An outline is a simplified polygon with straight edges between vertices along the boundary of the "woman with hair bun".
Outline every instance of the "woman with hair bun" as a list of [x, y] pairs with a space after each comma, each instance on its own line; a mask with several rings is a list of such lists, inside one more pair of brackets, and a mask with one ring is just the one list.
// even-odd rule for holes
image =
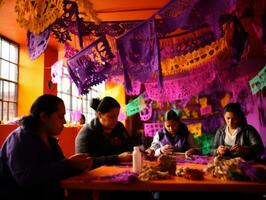
[[115, 164], [121, 162], [132, 161], [132, 155], [130, 152], [133, 150], [131, 138], [126, 129], [122, 123], [118, 121], [118, 117], [120, 110], [120, 105], [113, 97], [105, 96], [102, 100], [98, 99], [92, 99], [90, 106], [96, 111], [96, 117], [90, 121], [90, 123], [86, 125], [81, 129], [76, 138], [75, 142], [76, 152], [79, 153], [89, 153], [93, 157], [94, 161], [94, 167], [106, 164]]

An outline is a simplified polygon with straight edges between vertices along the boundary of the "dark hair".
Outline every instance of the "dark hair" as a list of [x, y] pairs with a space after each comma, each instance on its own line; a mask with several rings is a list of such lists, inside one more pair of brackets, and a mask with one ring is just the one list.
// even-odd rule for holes
[[49, 94], [45, 94], [43, 95], [38, 97], [34, 102], [31, 107], [30, 111], [30, 115], [23, 117], [20, 121], [21, 125], [28, 129], [35, 130], [39, 128], [40, 126], [40, 114], [43, 112], [45, 112], [48, 116], [57, 111], [58, 110], [58, 106], [60, 103], [64, 103], [62, 99], [56, 96]]
[[170, 110], [166, 112], [164, 118], [165, 121], [171, 120], [178, 121], [180, 120], [180, 118], [174, 110]]
[[231, 112], [235, 114], [240, 120], [240, 125], [246, 125], [247, 123], [247, 121], [244, 113], [241, 108], [241, 105], [237, 102], [235, 103], [228, 103], [224, 108], [224, 115], [227, 112]]
[[94, 109], [95, 111], [103, 113], [103, 114], [109, 112], [111, 109], [116, 108], [120, 108], [120, 105], [117, 100], [109, 96], [107, 96], [102, 99], [102, 100], [93, 98], [90, 103], [90, 107]]

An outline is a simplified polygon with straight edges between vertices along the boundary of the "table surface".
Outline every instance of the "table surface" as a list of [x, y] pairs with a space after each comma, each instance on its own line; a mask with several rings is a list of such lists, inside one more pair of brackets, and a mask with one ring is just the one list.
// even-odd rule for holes
[[[89, 171], [78, 176], [72, 177], [61, 181], [61, 186], [68, 190], [106, 190], [143, 191], [204, 191], [217, 192], [221, 191], [256, 192], [266, 192], [266, 183], [253, 182], [249, 181], [240, 181], [222, 180], [206, 175], [204, 176], [204, 180], [189, 180], [182, 177], [172, 176], [168, 179], [164, 180], [144, 181], [139, 181], [131, 183], [124, 184], [120, 183], [113, 183], [108, 180], [104, 179], [100, 179], [100, 177], [107, 176], [111, 176], [127, 170], [131, 172], [131, 165], [127, 166], [102, 166], [93, 170]], [[203, 164], [197, 164], [185, 163], [183, 164], [177, 164], [177, 167], [184, 166], [197, 169], [202, 169], [207, 166]]]

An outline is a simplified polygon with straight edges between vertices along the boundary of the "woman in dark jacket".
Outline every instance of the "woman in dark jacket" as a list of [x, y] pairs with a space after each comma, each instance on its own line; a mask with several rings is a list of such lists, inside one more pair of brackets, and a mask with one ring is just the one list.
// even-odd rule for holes
[[257, 159], [259, 155], [263, 152], [264, 146], [260, 136], [256, 129], [252, 126], [248, 124], [245, 116], [243, 112], [239, 103], [228, 103], [224, 108], [224, 118], [226, 125], [217, 130], [213, 143], [212, 148], [212, 154], [215, 155], [225, 156], [232, 157], [241, 157], [245, 159]]
[[65, 120], [65, 107], [62, 99], [56, 96], [46, 94], [39, 97], [33, 104], [31, 108], [31, 114], [22, 119], [22, 125], [12, 132], [5, 141], [0, 152], [0, 199], [41, 200], [61, 200], [65, 199], [63, 188], [60, 188], [60, 180], [81, 172], [92, 167], [92, 159], [86, 154], [80, 154], [65, 158], [59, 145], [55, 137], [62, 131]]
[[114, 98], [106, 96], [101, 100], [97, 99], [93, 99], [91, 103], [91, 107], [96, 111], [96, 118], [92, 119], [91, 122], [83, 127], [78, 134], [75, 141], [76, 153], [89, 153], [93, 157], [94, 161], [94, 167], [96, 167], [105, 164], [114, 164], [120, 162], [127, 161], [131, 161], [132, 157], [131, 153], [128, 152], [133, 150], [131, 138], [124, 126], [121, 122], [117, 121], [120, 110], [120, 105]]

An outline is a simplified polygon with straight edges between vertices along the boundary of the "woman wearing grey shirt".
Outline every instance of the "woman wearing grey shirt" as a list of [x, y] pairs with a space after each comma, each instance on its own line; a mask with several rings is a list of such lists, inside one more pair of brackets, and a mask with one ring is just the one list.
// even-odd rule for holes
[[264, 146], [260, 136], [256, 129], [252, 126], [248, 124], [245, 116], [243, 112], [239, 103], [228, 103], [224, 108], [224, 118], [226, 125], [217, 130], [213, 143], [212, 148], [212, 154], [217, 155], [231, 157], [241, 157], [245, 159], [257, 159], [259, 155], [263, 152]]

